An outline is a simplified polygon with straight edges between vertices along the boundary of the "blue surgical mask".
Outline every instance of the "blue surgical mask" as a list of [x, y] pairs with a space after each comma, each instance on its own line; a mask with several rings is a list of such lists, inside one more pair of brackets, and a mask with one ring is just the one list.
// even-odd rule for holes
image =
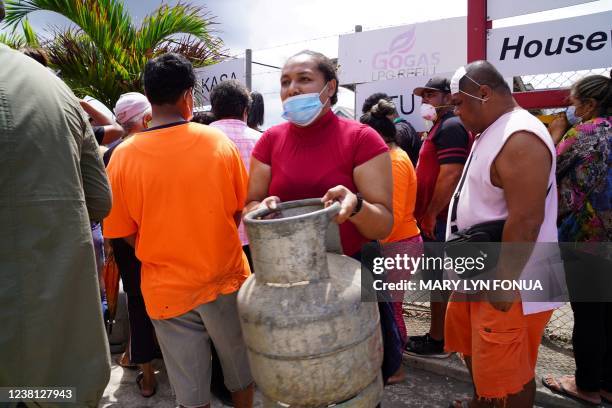
[[318, 93], [312, 93], [297, 95], [286, 99], [283, 103], [283, 112], [282, 117], [287, 120], [298, 126], [304, 127], [310, 125], [315, 120], [322, 110], [324, 106], [320, 99], [320, 95], [327, 89], [327, 82], [323, 89]]
[[582, 122], [582, 117], [576, 115], [576, 110], [575, 106], [571, 105], [573, 106], [568, 107], [565, 113], [568, 121], [571, 126], [573, 126], [581, 122]]

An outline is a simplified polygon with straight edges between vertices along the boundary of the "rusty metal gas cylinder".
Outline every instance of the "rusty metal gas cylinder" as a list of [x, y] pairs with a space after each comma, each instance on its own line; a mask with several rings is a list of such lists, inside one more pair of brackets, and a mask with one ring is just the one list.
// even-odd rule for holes
[[265, 398], [266, 406], [313, 407], [355, 407], [372, 408], [378, 404], [382, 396], [381, 366], [383, 351], [377, 303], [361, 302], [361, 264], [352, 258], [329, 251], [326, 237], [337, 235], [338, 227], [331, 221], [340, 209], [338, 202], [325, 209], [319, 199], [309, 199], [278, 204], [278, 210], [259, 210], [246, 215], [245, 221], [255, 273], [248, 278], [238, 294], [238, 306], [242, 329], [255, 382]]

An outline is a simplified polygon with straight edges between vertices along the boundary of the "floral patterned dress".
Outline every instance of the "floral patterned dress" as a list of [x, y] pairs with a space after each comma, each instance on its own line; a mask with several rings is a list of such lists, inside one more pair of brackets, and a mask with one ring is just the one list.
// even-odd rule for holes
[[557, 147], [557, 178], [559, 197], [558, 230], [560, 242], [593, 242], [612, 241], [612, 173], [611, 169], [612, 153], [612, 117], [605, 118], [599, 117], [575, 126], [568, 130]]

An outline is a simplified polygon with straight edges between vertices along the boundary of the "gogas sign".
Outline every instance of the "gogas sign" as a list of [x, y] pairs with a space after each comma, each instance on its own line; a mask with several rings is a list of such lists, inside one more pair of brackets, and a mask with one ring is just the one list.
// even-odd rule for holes
[[549, 73], [608, 67], [612, 60], [612, 11], [573, 18], [491, 30], [487, 44], [487, 59], [491, 62], [505, 75], [524, 75]]
[[391, 79], [410, 76], [417, 76], [419, 71], [424, 75], [435, 73], [435, 67], [439, 65], [440, 61], [440, 52], [426, 52], [416, 53], [412, 52], [416, 41], [416, 26], [412, 26], [412, 28], [398, 35], [390, 41], [388, 49], [378, 52], [373, 56], [371, 67], [377, 74], [372, 80]]
[[[429, 78], [429, 76], [421, 77], [402, 78], [391, 80], [366, 83], [357, 85], [355, 97], [356, 105], [355, 113], [358, 118], [361, 114], [361, 108], [366, 98], [374, 93], [381, 92], [388, 94], [395, 104], [399, 115], [411, 123], [418, 132], [425, 130], [425, 122], [420, 116], [421, 97], [413, 95], [413, 90], [418, 87], [424, 86]], [[435, 75], [450, 78], [452, 75], [450, 72]]]
[[411, 25], [344, 35], [340, 36], [338, 58], [340, 83], [345, 84], [389, 80], [419, 76], [432, 76], [439, 72], [451, 71], [466, 62], [466, 20], [464, 16], [450, 19], [427, 22]]
[[210, 92], [219, 82], [230, 79], [236, 79], [245, 84], [245, 59], [233, 59], [205, 67], [195, 69], [196, 81], [196, 85], [194, 90], [195, 108], [210, 104]]

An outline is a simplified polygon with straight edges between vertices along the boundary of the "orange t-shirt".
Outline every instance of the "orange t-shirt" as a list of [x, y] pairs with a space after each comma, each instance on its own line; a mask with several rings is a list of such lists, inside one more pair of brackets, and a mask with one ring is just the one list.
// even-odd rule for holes
[[179, 316], [200, 305], [215, 300], [218, 295], [236, 292], [250, 273], [247, 260], [242, 251], [234, 215], [242, 210], [246, 199], [247, 173], [236, 146], [220, 130], [194, 123], [184, 123], [138, 133], [117, 147], [107, 168], [113, 196], [112, 213], [104, 220], [104, 236], [108, 238], [126, 237], [136, 233], [136, 254], [141, 263], [141, 286], [148, 314], [155, 319], [165, 319]]
[[414, 214], [417, 189], [416, 173], [411, 161], [405, 151], [398, 147], [390, 149], [390, 154], [392, 162], [393, 190], [393, 209], [394, 223], [393, 228], [390, 234], [386, 239], [382, 240], [383, 243], [394, 242], [413, 237], [420, 233]]

